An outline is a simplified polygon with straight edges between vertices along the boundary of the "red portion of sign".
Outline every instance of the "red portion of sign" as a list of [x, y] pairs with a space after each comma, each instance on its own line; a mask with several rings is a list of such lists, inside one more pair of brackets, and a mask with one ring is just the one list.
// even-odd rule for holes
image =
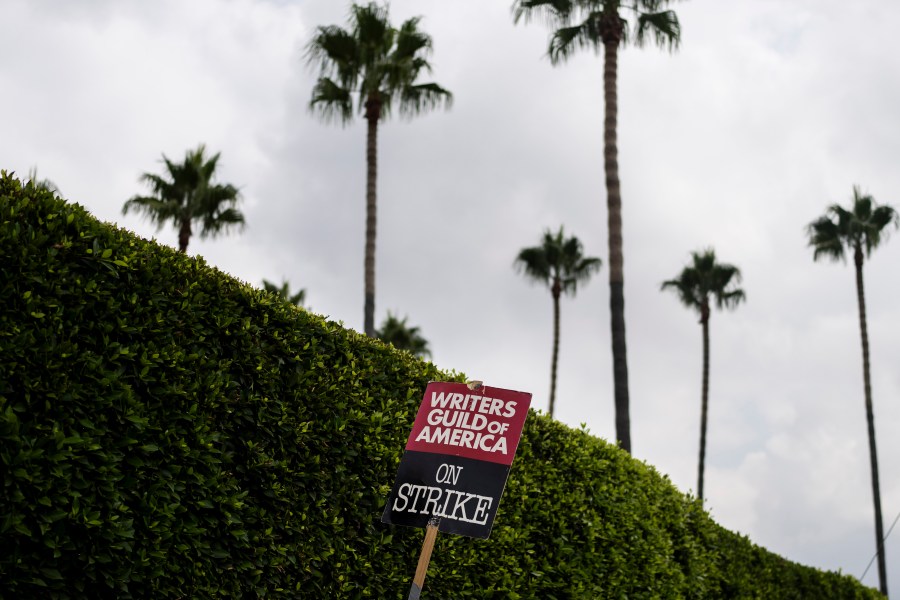
[[431, 382], [427, 387], [406, 446], [406, 450], [458, 456], [508, 465], [512, 463], [531, 401], [531, 393], [521, 392], [484, 386], [474, 390], [461, 383]]

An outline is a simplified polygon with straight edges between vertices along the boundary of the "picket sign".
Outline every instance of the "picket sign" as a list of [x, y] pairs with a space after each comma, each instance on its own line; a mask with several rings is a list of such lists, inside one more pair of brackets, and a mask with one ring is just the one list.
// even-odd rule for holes
[[485, 539], [489, 536], [530, 405], [531, 393], [484, 386], [479, 380], [467, 383], [430, 382], [427, 387], [406, 446], [382, 519], [384, 523], [425, 528], [426, 534], [409, 597], [414, 600], [420, 597], [438, 531]]

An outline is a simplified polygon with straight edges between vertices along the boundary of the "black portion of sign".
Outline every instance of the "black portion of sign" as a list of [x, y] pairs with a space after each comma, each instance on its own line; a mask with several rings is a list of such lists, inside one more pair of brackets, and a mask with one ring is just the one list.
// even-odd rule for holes
[[510, 468], [505, 465], [451, 455], [412, 451], [405, 451], [382, 518], [384, 523], [424, 528], [432, 517], [440, 517], [438, 531], [488, 539]]

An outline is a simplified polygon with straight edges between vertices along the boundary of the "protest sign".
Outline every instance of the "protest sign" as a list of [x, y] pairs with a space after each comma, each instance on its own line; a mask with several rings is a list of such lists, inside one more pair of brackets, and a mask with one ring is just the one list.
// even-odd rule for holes
[[472, 387], [459, 383], [431, 382], [427, 387], [406, 446], [382, 519], [386, 523], [424, 528], [431, 521], [438, 531], [488, 539], [519, 441], [532, 394], [485, 386]]

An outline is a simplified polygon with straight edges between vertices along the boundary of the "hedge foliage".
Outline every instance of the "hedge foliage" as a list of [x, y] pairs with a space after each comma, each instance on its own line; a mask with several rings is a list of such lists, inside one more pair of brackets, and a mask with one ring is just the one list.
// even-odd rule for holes
[[[380, 518], [422, 391], [429, 380], [460, 379], [240, 282], [194, 259], [94, 219], [83, 209], [3, 174], [0, 180], [0, 458], [2, 489], [0, 508], [0, 598], [211, 598], [216, 597], [405, 598], [422, 541], [422, 531], [380, 524]], [[878, 598], [878, 594], [849, 577], [793, 564], [714, 524], [697, 501], [678, 492], [665, 477], [603, 441], [534, 413], [529, 418], [490, 540], [440, 535], [426, 583], [425, 598], [561, 599], [566, 598]]]

